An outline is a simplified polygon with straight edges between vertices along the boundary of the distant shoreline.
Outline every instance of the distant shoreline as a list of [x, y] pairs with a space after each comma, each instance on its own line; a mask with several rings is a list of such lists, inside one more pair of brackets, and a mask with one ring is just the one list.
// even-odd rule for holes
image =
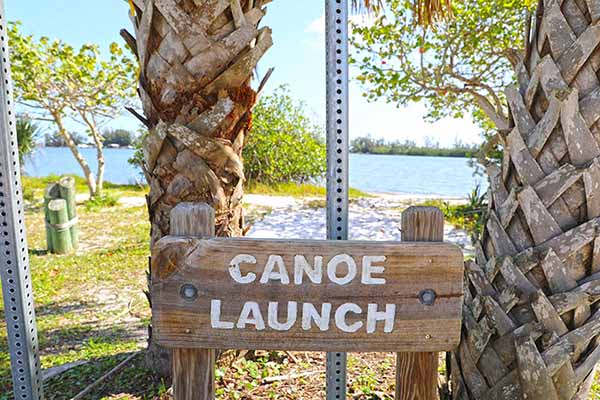
[[[135, 150], [135, 147], [131, 146], [129, 146], [111, 147], [110, 145], [105, 145], [104, 147], [103, 145], [103, 150]], [[53, 146], [39, 145], [35, 147], [37, 148], [35, 149], [43, 149], [47, 148], [58, 149], [71, 149], [67, 146]], [[76, 147], [79, 149], [95, 149], [95, 145], [77, 145]]]
[[400, 156], [423, 157], [437, 157], [460, 158], [473, 158], [475, 157], [474, 153], [453, 153], [449, 154], [439, 153], [407, 153], [388, 153], [366, 152], [352, 152], [349, 154], [363, 155], [386, 156]]

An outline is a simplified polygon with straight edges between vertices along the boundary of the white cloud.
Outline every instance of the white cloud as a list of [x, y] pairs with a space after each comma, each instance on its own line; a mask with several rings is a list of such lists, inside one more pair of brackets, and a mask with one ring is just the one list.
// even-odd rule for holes
[[325, 16], [323, 13], [321, 16], [314, 20], [309, 23], [305, 30], [308, 33], [315, 33], [324, 34], [325, 32]]

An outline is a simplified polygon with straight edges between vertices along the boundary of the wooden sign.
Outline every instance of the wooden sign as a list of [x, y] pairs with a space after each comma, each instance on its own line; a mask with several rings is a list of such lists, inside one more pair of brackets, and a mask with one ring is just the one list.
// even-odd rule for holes
[[204, 240], [196, 238], [171, 236], [161, 239], [153, 249], [153, 334], [162, 346], [180, 348], [211, 348], [322, 351], [443, 351], [453, 349], [460, 341], [463, 270], [463, 254], [457, 246], [440, 243], [361, 242], [351, 241], [265, 240], [221, 238]]

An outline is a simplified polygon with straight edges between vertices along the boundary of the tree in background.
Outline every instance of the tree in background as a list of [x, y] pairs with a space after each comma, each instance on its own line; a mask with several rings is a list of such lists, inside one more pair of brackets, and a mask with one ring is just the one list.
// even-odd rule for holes
[[455, 18], [428, 28], [422, 29], [416, 26], [411, 5], [404, 0], [386, 0], [386, 7], [372, 24], [355, 26], [351, 42], [355, 48], [352, 62], [359, 67], [358, 81], [364, 83], [365, 95], [369, 100], [378, 100], [383, 97], [389, 102], [401, 105], [422, 101], [428, 106], [428, 118], [435, 120], [447, 116], [458, 118], [470, 112], [479, 124], [489, 132], [495, 125], [508, 130], [507, 107], [505, 98], [501, 91], [512, 79], [511, 68], [519, 63], [518, 49], [522, 47], [522, 35], [531, 0], [517, 0], [510, 2], [502, 0], [473, 0], [457, 1], [453, 6]]
[[350, 141], [350, 150], [352, 153], [373, 154], [409, 155], [428, 156], [463, 157], [470, 157], [478, 151], [478, 145], [470, 145], [457, 141], [452, 147], [444, 148], [440, 147], [438, 142], [434, 142], [430, 139], [425, 141], [425, 145], [419, 147], [414, 141], [406, 140], [402, 142], [398, 140], [394, 141], [386, 141], [382, 138], [377, 139], [367, 136], [365, 137], [358, 137]]
[[[11, 23], [9, 33], [11, 48], [12, 75], [15, 86], [15, 96], [18, 102], [27, 108], [32, 119], [51, 123], [55, 126], [81, 167], [91, 196], [100, 195], [103, 187], [105, 161], [104, 159], [101, 126], [121, 113], [124, 107], [134, 95], [135, 69], [131, 59], [123, 55], [123, 49], [116, 44], [111, 44], [107, 60], [102, 60], [97, 45], [87, 44], [76, 50], [71, 46], [59, 40], [52, 41], [46, 37], [36, 38], [19, 33], [19, 23]], [[75, 121], [84, 127], [96, 147], [98, 165], [95, 175], [78, 149], [72, 134], [67, 127], [67, 120]]]
[[[49, 133], [44, 136], [44, 145], [47, 147], [67, 147], [67, 142], [64, 136], [57, 132], [50, 134]], [[69, 132], [72, 142], [77, 146], [85, 143], [85, 137], [81, 133], [75, 132]]]
[[246, 177], [250, 183], [254, 182], [270, 184], [289, 182], [296, 182], [301, 183], [313, 181], [324, 176], [326, 168], [326, 147], [324, 141], [324, 132], [322, 128], [314, 124], [307, 115], [303, 104], [296, 101], [291, 97], [286, 87], [281, 87], [272, 94], [261, 98], [254, 109], [253, 125], [243, 155]]
[[136, 135], [132, 132], [128, 130], [122, 129], [107, 129], [103, 131], [104, 145], [117, 145], [121, 147], [125, 147], [132, 146], [136, 143]]

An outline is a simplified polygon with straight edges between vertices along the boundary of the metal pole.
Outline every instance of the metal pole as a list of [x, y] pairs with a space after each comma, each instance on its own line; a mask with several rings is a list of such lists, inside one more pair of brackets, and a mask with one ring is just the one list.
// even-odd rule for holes
[[[327, 235], [329, 240], [347, 240], [348, 236], [348, 78], [348, 0], [326, 0], [326, 51], [327, 119]], [[346, 399], [346, 352], [327, 353], [326, 387], [328, 400], [341, 400]]]
[[14, 395], [15, 400], [39, 400], [43, 398], [37, 335], [28, 252], [25, 230], [22, 192], [15, 123], [15, 117], [8, 51], [6, 17], [4, 13], [4, 0], [0, 0], [0, 43], [1, 47], [0, 60], [0, 273], [4, 302]]

